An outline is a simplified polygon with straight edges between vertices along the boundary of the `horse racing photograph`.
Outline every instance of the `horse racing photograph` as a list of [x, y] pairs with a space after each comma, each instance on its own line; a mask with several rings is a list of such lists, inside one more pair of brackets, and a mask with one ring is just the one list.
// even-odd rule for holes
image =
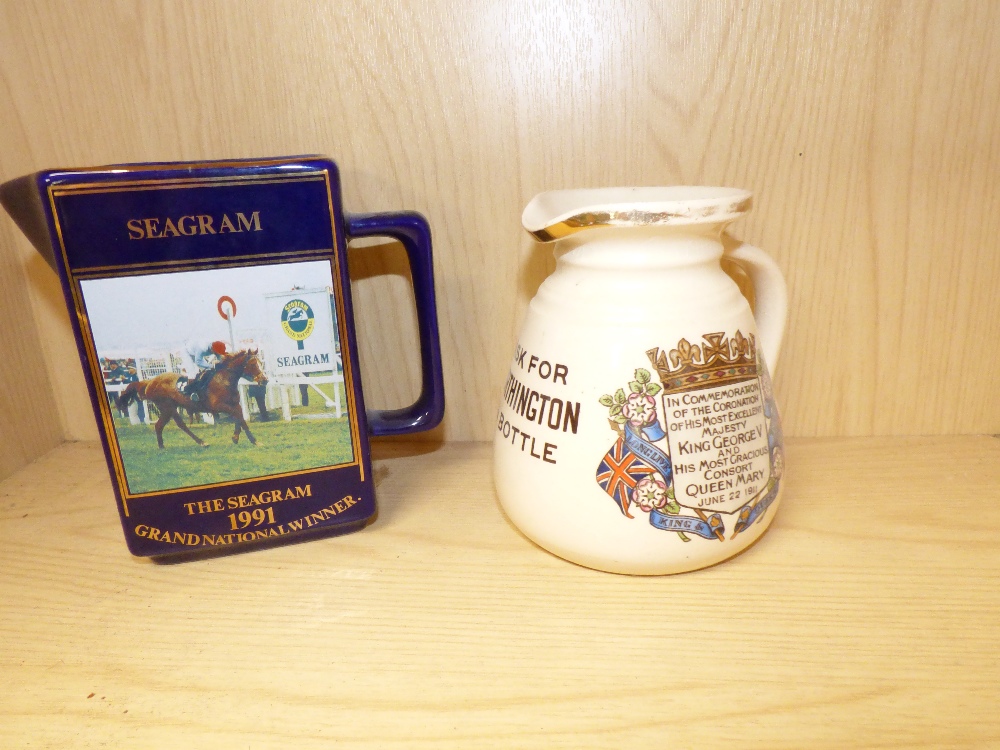
[[343, 363], [330, 261], [310, 261], [231, 268], [174, 272], [84, 280], [80, 284], [104, 386], [113, 431], [130, 495], [204, 486], [350, 464], [356, 457]]

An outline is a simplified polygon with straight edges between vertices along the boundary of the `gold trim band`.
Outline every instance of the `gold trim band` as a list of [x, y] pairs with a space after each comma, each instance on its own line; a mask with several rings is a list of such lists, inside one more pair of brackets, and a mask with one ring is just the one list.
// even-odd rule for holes
[[676, 210], [658, 211], [633, 210], [588, 212], [575, 215], [561, 221], [538, 230], [529, 230], [530, 234], [540, 242], [553, 242], [584, 230], [602, 227], [633, 227], [657, 225], [683, 225], [714, 222], [731, 221], [750, 210], [752, 206], [752, 195], [723, 205], [717, 203], [703, 208], [691, 207], [682, 207]]

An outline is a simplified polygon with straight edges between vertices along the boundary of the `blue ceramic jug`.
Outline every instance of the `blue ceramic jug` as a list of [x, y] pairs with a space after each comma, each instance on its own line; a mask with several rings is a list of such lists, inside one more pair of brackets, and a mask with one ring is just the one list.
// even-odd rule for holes
[[[416, 213], [344, 214], [337, 166], [328, 158], [304, 157], [245, 161], [144, 164], [44, 171], [2, 185], [0, 201], [59, 275], [88, 384], [128, 545], [135, 555], [159, 555], [253, 543], [363, 525], [376, 513], [368, 437], [411, 433], [434, 428], [443, 418], [444, 396], [428, 221]], [[366, 411], [360, 378], [346, 250], [348, 239], [375, 235], [399, 239], [409, 256], [417, 312], [423, 376], [422, 393], [411, 407], [392, 411]]]

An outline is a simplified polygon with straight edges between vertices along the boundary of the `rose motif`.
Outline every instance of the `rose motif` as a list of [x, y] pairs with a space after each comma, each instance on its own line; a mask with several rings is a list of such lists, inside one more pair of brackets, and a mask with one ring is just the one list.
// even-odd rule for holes
[[656, 419], [656, 413], [655, 402], [652, 396], [646, 395], [642, 393], [631, 393], [622, 408], [622, 413], [634, 427], [642, 427], [653, 423]]
[[601, 405], [609, 408], [609, 420], [613, 429], [620, 434], [622, 430], [622, 425], [631, 424], [634, 429], [639, 430], [656, 423], [656, 409], [653, 397], [662, 390], [662, 386], [651, 382], [651, 373], [641, 367], [634, 370], [635, 379], [628, 383], [628, 388], [631, 393], [627, 396], [624, 388], [619, 388], [612, 394], [604, 394], [598, 400]]
[[644, 511], [648, 512], [654, 509], [659, 509], [665, 507], [668, 501], [666, 491], [666, 487], [664, 483], [651, 477], [645, 477], [638, 482], [632, 493], [632, 499]]

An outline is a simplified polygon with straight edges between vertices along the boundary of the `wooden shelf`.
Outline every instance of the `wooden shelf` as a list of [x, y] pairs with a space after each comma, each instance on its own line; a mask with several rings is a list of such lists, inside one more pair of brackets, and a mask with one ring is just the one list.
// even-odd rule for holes
[[598, 573], [563, 562], [526, 542], [503, 518], [493, 495], [488, 444], [376, 445], [380, 518], [361, 533], [249, 553], [168, 565], [130, 557], [122, 538], [101, 453], [96, 443], [65, 444], [0, 484], [0, 678], [0, 747], [314, 747], [338, 741], [337, 747], [729, 747], [962, 746], [1000, 743], [1000, 542], [1000, 440], [989, 437], [793, 440], [787, 449], [787, 493], [771, 532], [739, 558], [711, 569], [676, 577], [640, 578]]

